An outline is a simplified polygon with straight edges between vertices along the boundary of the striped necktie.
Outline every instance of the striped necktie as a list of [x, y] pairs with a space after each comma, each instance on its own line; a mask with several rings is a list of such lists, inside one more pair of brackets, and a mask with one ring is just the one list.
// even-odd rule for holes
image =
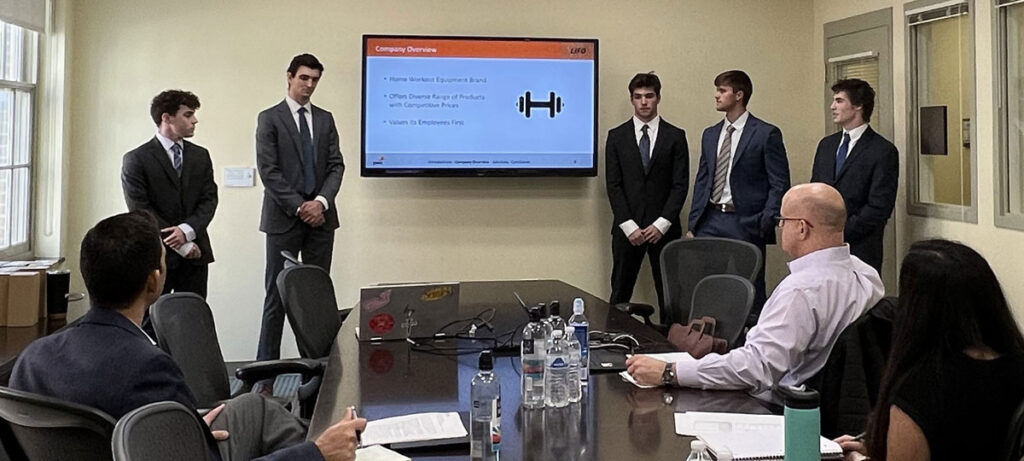
[[736, 127], [730, 124], [726, 128], [726, 132], [716, 162], [716, 168], [714, 177], [713, 190], [711, 201], [714, 203], [720, 203], [727, 180], [730, 163], [732, 154], [731, 149], [731, 137]]

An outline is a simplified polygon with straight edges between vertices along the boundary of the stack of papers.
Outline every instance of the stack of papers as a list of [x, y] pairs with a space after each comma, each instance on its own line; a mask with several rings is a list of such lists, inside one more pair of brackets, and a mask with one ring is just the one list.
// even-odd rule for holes
[[464, 438], [469, 435], [457, 411], [446, 413], [424, 413], [407, 415], [368, 421], [365, 429], [362, 434], [362, 442], [364, 446], [397, 444], [402, 443]]
[[356, 449], [356, 461], [411, 461], [411, 458], [402, 455], [379, 445], [376, 445], [368, 447]]
[[[735, 460], [768, 460], [784, 458], [784, 417], [779, 415], [761, 415], [730, 413], [696, 412], [675, 413], [676, 433], [680, 435], [695, 436], [705, 441], [710, 449], [717, 454], [722, 448], [728, 448], [732, 453]], [[820, 452], [823, 458], [842, 458], [842, 450], [839, 445], [832, 441], [822, 437], [820, 441]]]

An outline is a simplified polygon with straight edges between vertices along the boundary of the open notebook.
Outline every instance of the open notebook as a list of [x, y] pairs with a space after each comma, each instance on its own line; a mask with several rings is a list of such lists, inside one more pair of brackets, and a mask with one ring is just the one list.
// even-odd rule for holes
[[[680, 435], [695, 436], [705, 441], [710, 449], [716, 453], [725, 446], [732, 452], [734, 460], [767, 460], [784, 459], [784, 417], [777, 415], [763, 415], [707, 412], [686, 412], [675, 414], [676, 433]], [[823, 459], [842, 459], [842, 451], [838, 444], [822, 437], [820, 441], [820, 450]]]

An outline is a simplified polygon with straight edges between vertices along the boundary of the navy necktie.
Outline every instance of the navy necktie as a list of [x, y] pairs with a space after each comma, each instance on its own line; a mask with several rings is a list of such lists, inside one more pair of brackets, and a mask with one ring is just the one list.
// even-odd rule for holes
[[836, 157], [835, 170], [835, 174], [837, 178], [840, 171], [847, 158], [850, 140], [850, 136], [849, 133], [844, 132], [843, 139], [839, 147]]
[[172, 165], [176, 172], [179, 177], [181, 176], [182, 166], [182, 150], [181, 146], [174, 142], [171, 147], [171, 149], [173, 154]]
[[314, 169], [315, 159], [313, 145], [310, 132], [310, 129], [305, 116], [306, 110], [303, 106], [298, 109], [301, 144], [302, 152], [301, 152], [303, 164], [303, 192], [307, 197], [313, 193], [315, 186], [315, 176]]
[[650, 161], [650, 138], [648, 132], [649, 126], [645, 124], [642, 128], [642, 135], [639, 142], [639, 148], [641, 156], [642, 165], [645, 173], [647, 172]]

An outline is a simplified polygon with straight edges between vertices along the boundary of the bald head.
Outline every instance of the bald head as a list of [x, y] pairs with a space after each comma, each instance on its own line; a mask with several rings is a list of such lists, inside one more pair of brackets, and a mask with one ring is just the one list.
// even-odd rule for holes
[[782, 217], [794, 220], [791, 225], [783, 222], [781, 241], [783, 249], [795, 259], [811, 252], [843, 244], [846, 213], [844, 202], [838, 191], [829, 185], [821, 183], [811, 183], [794, 186], [783, 197], [781, 211]]

